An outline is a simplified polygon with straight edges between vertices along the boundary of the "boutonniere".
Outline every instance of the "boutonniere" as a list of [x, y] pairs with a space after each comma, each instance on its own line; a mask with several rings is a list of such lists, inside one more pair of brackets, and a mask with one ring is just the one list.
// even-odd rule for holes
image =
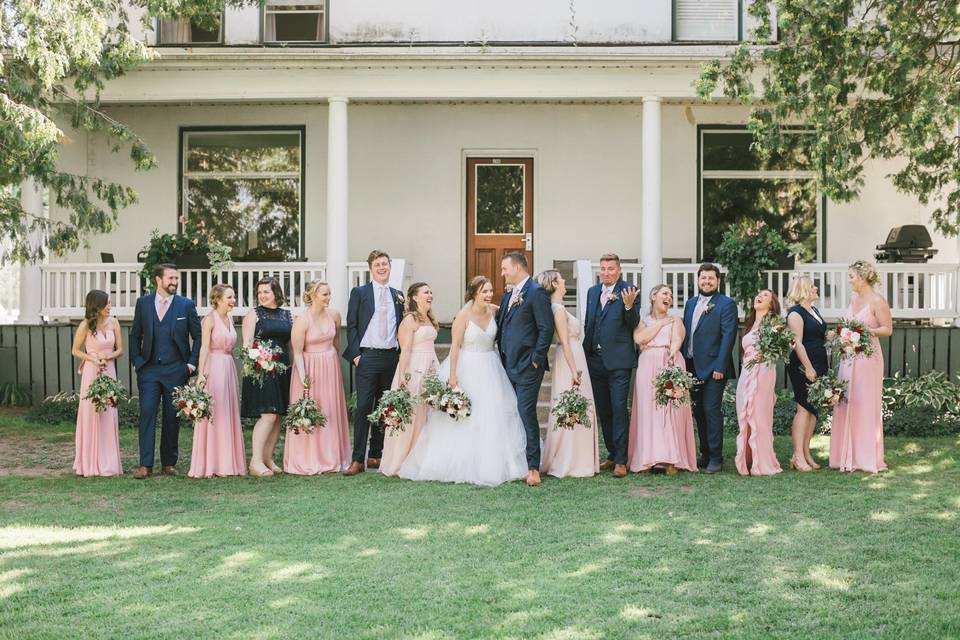
[[405, 299], [403, 295], [401, 293], [397, 292], [394, 297], [396, 303], [401, 305], [405, 304]]
[[714, 308], [715, 307], [714, 303], [710, 302], [704, 309], [702, 313], [702, 315], [706, 315], [710, 313]]
[[510, 306], [510, 308], [513, 308], [518, 306], [522, 304], [524, 300], [524, 295], [523, 293], [519, 293], [515, 299], [513, 301]]

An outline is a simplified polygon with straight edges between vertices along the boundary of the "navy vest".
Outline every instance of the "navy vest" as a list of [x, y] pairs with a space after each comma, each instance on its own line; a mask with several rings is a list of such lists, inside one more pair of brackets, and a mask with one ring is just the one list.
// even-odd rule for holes
[[151, 317], [154, 323], [151, 364], [164, 365], [180, 361], [182, 357], [174, 342], [172, 335], [172, 326], [176, 321], [176, 314], [172, 308], [172, 300], [163, 319], [159, 320], [155, 309], [152, 310]]

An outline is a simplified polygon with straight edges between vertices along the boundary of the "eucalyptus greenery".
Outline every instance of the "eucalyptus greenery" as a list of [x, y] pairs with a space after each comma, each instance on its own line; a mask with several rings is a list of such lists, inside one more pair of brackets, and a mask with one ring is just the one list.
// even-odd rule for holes
[[[863, 185], [864, 164], [871, 159], [900, 159], [891, 181], [901, 191], [915, 195], [923, 205], [934, 203], [932, 219], [937, 229], [951, 236], [960, 232], [960, 139], [957, 120], [960, 115], [960, 14], [956, 0], [925, 0], [919, 3], [890, 0], [750, 0], [748, 11], [760, 24], [752, 34], [753, 40], [737, 47], [731, 57], [706, 64], [695, 88], [706, 99], [718, 92], [752, 107], [749, 123], [757, 150], [765, 159], [788, 146], [787, 125], [801, 123], [812, 130], [808, 149], [820, 191], [837, 202], [855, 199]], [[772, 30], [771, 6], [775, 7], [776, 35]]]

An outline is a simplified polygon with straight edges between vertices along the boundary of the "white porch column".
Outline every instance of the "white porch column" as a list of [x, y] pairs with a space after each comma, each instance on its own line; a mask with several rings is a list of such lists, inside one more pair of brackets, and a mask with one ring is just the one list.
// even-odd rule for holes
[[[42, 275], [39, 262], [19, 265], [19, 315], [17, 320], [18, 324], [36, 324], [40, 323]], [[41, 188], [33, 178], [28, 178], [21, 183], [20, 199], [23, 210], [31, 215], [41, 217], [45, 215]], [[42, 239], [42, 233], [33, 233], [30, 240], [39, 243]]]
[[662, 282], [662, 248], [661, 175], [662, 171], [661, 146], [661, 98], [657, 96], [643, 97], [642, 122], [642, 203], [641, 228], [641, 254], [643, 291], [640, 297], [646, 307], [647, 292], [655, 285]]
[[331, 306], [340, 311], [344, 320], [346, 319], [346, 308], [349, 295], [347, 266], [348, 256], [348, 126], [347, 108], [348, 99], [343, 97], [329, 97], [326, 222], [326, 273], [332, 292]]

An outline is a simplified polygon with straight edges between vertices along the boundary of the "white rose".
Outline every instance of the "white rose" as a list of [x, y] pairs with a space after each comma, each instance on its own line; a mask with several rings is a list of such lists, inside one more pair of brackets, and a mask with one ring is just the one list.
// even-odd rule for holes
[[824, 392], [824, 398], [829, 399], [833, 397], [833, 392], [832, 390], [828, 390]]
[[248, 351], [248, 356], [252, 359], [259, 359], [261, 353], [259, 349], [257, 348], [250, 348]]
[[855, 332], [851, 331], [848, 335], [848, 340], [852, 343], [856, 344], [860, 342], [861, 335], [859, 332]]

